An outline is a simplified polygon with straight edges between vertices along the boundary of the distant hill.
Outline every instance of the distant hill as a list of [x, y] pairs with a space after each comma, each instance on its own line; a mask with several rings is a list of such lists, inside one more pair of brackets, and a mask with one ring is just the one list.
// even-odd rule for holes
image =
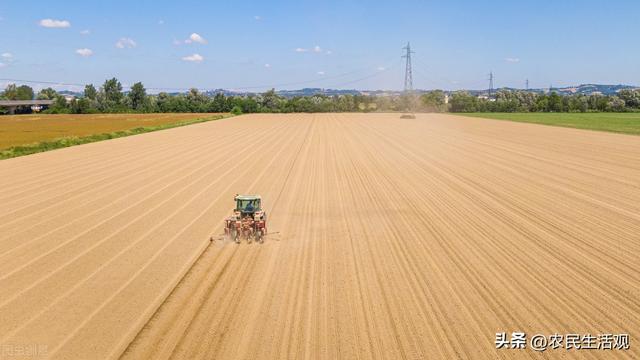
[[621, 90], [626, 89], [637, 89], [637, 86], [623, 85], [608, 85], [588, 84], [585, 84], [574, 87], [554, 88], [552, 89], [560, 94], [567, 94], [565, 95], [576, 94], [590, 95], [596, 93], [606, 95], [613, 95]]
[[[394, 90], [357, 90], [355, 89], [345, 90], [314, 88], [304, 88], [297, 90], [277, 90], [276, 93], [284, 97], [305, 96], [311, 96], [319, 94], [328, 96], [341, 95], [347, 95], [392, 96], [402, 95], [402, 91]], [[589, 95], [593, 94], [614, 95], [622, 89], [640, 89], [638, 86], [626, 85], [622, 85], [582, 84], [582, 85], [563, 87], [553, 87], [551, 90], [561, 95], [569, 95], [578, 94]], [[256, 92], [251, 92], [233, 91], [221, 89], [206, 92], [211, 95], [221, 92], [228, 96], [237, 95], [241, 96], [246, 95], [256, 94]], [[489, 89], [482, 89], [480, 90], [464, 90], [476, 95], [487, 94]], [[540, 88], [536, 89], [528, 89], [532, 92], [543, 93], [548, 93], [550, 88]], [[522, 91], [523, 89], [504, 87], [496, 90]], [[419, 94], [431, 91], [429, 90], [418, 89], [414, 91]], [[456, 91], [445, 91], [446, 93], [450, 94]]]
[[311, 96], [320, 94], [328, 96], [343, 95], [360, 95], [362, 92], [354, 89], [348, 90], [326, 89], [316, 88], [305, 88], [298, 90], [280, 90], [275, 92], [280, 95], [285, 97], [304, 96]]
[[[311, 96], [320, 94], [328, 96], [341, 95], [358, 95], [362, 93], [357, 90], [341, 90], [333, 89], [311, 88], [302, 88], [304, 89], [292, 90], [276, 90], [277, 94], [284, 97], [307, 96]], [[221, 93], [227, 96], [244, 96], [257, 94], [262, 92], [241, 91], [222, 89], [216, 89], [203, 92], [207, 95], [212, 96], [216, 94]]]
[[[559, 94], [560, 95], [572, 95], [576, 94], [589, 95], [595, 94], [608, 95], [614, 95], [624, 89], [640, 89], [638, 86], [624, 85], [612, 85], [590, 84], [582, 84], [582, 85], [563, 87], [540, 88], [536, 89], [528, 89], [532, 92], [543, 93], [548, 93], [550, 90]], [[488, 93], [488, 89], [481, 90], [470, 90], [471, 93], [479, 95]], [[512, 91], [517, 90], [524, 90], [522, 89], [511, 88], [503, 87], [496, 90], [508, 90]]]

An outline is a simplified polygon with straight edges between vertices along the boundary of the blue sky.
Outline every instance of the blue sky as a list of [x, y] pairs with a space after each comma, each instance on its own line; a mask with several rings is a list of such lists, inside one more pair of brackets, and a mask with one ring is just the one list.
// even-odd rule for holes
[[525, 79], [529, 78], [531, 87], [561, 86], [584, 83], [640, 84], [640, 51], [638, 44], [640, 2], [631, 0], [608, 2], [587, 0], [545, 1], [272, 1], [91, 1], [4, 1], [0, 5], [0, 78], [60, 82], [72, 84], [101, 83], [107, 78], [116, 76], [125, 86], [141, 80], [149, 89], [181, 88], [260, 90], [268, 88], [293, 89], [308, 87], [374, 89], [400, 89], [403, 84], [402, 46], [410, 40], [414, 51], [414, 83], [417, 88], [431, 89], [486, 88], [488, 71], [494, 71], [496, 86], [524, 87]]

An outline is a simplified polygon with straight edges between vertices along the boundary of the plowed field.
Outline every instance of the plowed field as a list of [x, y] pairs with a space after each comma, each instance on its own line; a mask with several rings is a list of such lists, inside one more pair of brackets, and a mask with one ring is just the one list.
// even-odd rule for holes
[[[292, 114], [243, 116], [0, 161], [0, 358], [104, 359], [108, 358], [247, 359], [332, 359], [611, 358], [640, 358], [640, 137], [444, 115], [418, 115], [417, 119], [400, 119], [398, 114]], [[496, 332], [539, 334], [631, 334], [630, 350], [508, 350], [495, 348]], [[222, 219], [232, 211], [234, 193], [261, 193], [273, 235], [262, 244], [238, 244], [208, 238], [222, 232]], [[19, 347], [38, 347], [38, 354], [17, 353]]]

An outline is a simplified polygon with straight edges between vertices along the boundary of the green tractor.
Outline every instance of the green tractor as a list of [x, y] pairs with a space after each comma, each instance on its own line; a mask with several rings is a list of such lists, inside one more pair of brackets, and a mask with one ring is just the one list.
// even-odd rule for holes
[[249, 243], [254, 240], [260, 243], [264, 242], [264, 237], [267, 233], [266, 220], [266, 214], [261, 205], [261, 197], [258, 195], [241, 195], [237, 194], [234, 198], [236, 205], [233, 215], [225, 219], [225, 236], [240, 244], [241, 239], [245, 239]]

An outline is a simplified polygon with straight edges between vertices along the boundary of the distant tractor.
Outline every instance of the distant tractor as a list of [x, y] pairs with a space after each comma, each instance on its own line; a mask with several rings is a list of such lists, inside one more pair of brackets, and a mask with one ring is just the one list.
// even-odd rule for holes
[[261, 205], [261, 197], [257, 195], [237, 195], [233, 198], [236, 203], [233, 215], [225, 219], [225, 236], [239, 244], [242, 238], [249, 242], [253, 240], [262, 243], [265, 235], [267, 234], [266, 219], [266, 214]]

